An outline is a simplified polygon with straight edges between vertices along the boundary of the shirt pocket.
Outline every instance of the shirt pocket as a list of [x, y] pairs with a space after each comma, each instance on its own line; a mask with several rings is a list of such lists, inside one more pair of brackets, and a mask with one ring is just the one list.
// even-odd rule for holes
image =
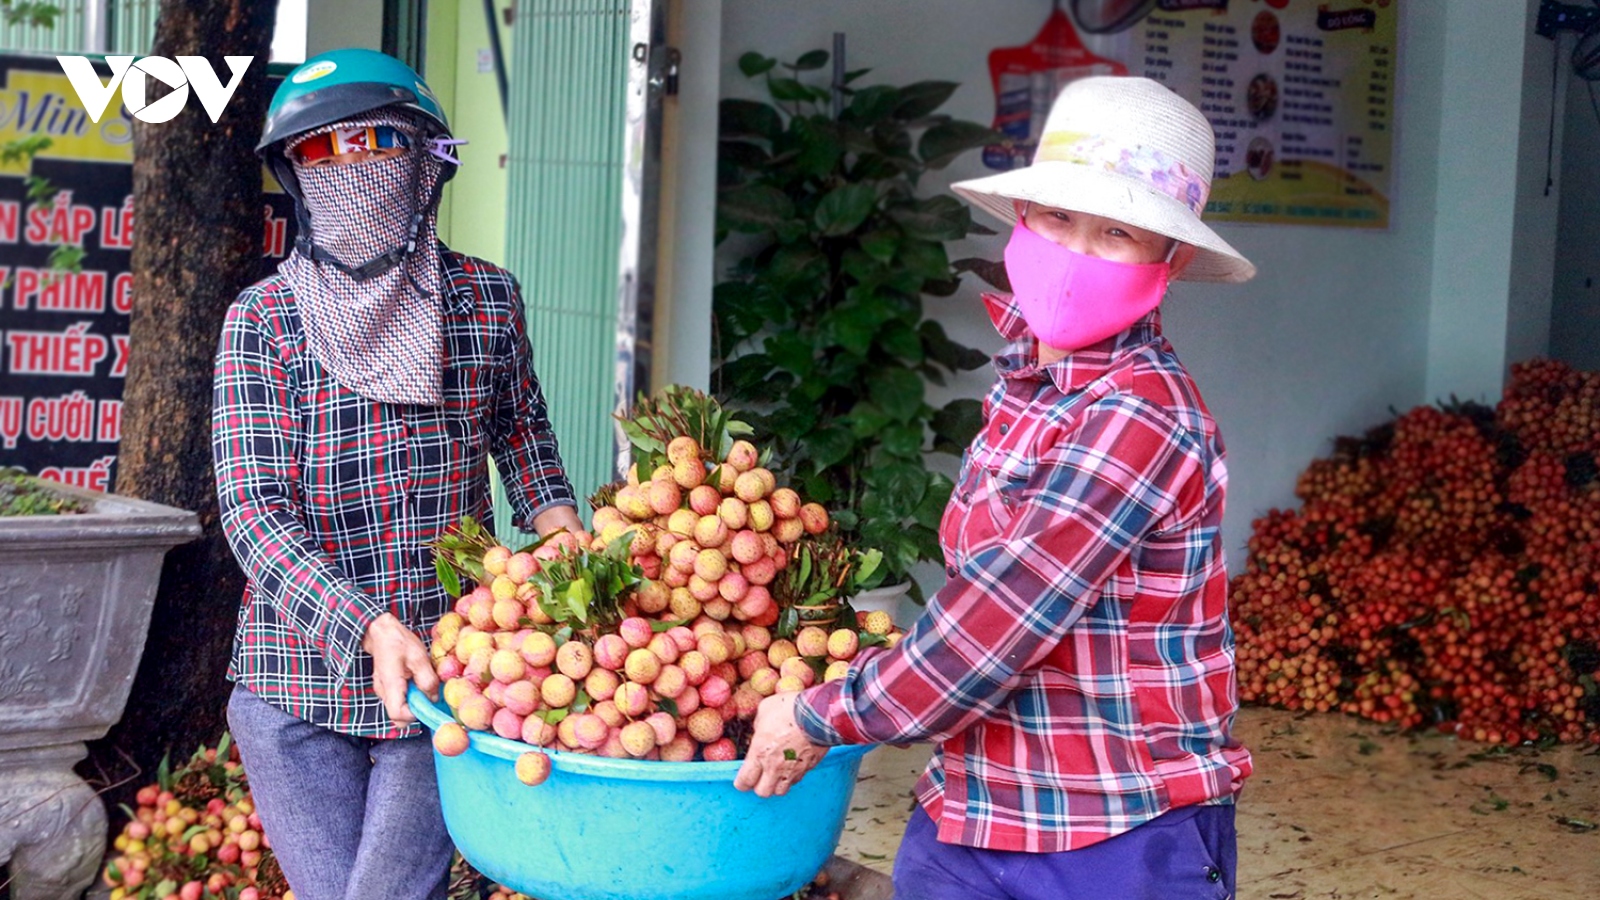
[[989, 458], [987, 466], [982, 467], [979, 491], [975, 493], [975, 501], [981, 497], [981, 507], [995, 533], [1002, 534], [1010, 528], [1015, 518], [1024, 508], [1027, 502], [1030, 481], [1037, 467], [1036, 462], [1016, 453], [995, 453]]

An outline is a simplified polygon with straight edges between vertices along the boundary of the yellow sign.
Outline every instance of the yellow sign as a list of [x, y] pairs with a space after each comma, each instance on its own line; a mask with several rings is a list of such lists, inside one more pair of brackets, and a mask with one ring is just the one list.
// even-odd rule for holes
[[[49, 138], [50, 145], [38, 153], [37, 158], [78, 161], [132, 163], [132, 122], [120, 107], [104, 116], [98, 124], [91, 121], [64, 73], [0, 68], [0, 77], [7, 79], [0, 87], [0, 144], [36, 137]], [[21, 177], [27, 175], [26, 160], [0, 165], [0, 176]]]

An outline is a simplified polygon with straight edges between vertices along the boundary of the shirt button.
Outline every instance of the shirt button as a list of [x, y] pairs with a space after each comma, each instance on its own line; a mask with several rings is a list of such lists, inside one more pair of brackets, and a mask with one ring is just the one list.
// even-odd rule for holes
[[952, 565], [948, 565], [945, 570], [948, 577], [953, 578], [957, 576], [958, 572], [957, 568]]
[[961, 493], [961, 499], [963, 503], [971, 503], [971, 494], [968, 490]]
[[1211, 867], [1206, 867], [1206, 877], [1209, 883], [1216, 883], [1220, 881], [1222, 877], [1222, 873], [1218, 869]]
[[1009, 431], [1009, 424], [1004, 424], [1004, 423], [999, 426], [999, 432], [1002, 436], [1006, 435]]

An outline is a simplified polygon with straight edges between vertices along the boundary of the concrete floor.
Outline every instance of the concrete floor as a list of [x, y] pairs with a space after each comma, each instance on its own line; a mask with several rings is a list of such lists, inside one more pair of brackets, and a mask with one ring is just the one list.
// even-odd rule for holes
[[[1600, 755], [1591, 748], [1520, 749], [1507, 753], [1438, 734], [1396, 735], [1364, 721], [1340, 715], [1301, 715], [1275, 710], [1247, 709], [1240, 714], [1237, 733], [1254, 754], [1255, 775], [1248, 781], [1239, 808], [1239, 897], [1276, 900], [1448, 898], [1495, 898], [1499, 900], [1589, 900], [1600, 896]], [[928, 756], [927, 746], [905, 749], [881, 748], [866, 757], [838, 854], [888, 874], [910, 809], [910, 791]]]

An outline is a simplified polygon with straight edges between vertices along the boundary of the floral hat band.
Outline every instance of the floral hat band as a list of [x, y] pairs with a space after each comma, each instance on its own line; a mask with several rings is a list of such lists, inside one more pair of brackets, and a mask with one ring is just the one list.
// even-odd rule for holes
[[1121, 146], [1102, 136], [1068, 132], [1044, 133], [1036, 152], [1034, 161], [1063, 162], [1099, 168], [1149, 185], [1153, 190], [1169, 196], [1183, 204], [1198, 215], [1204, 210], [1209, 193], [1209, 181], [1172, 156], [1155, 147], [1141, 144], [1132, 148]]
[[1196, 250], [1175, 279], [1239, 283], [1254, 276], [1256, 267], [1201, 219], [1211, 191], [1216, 148], [1215, 134], [1210, 122], [1195, 106], [1157, 81], [1137, 77], [1091, 76], [1069, 82], [1056, 97], [1040, 129], [1040, 143], [1030, 166], [955, 183], [951, 188], [977, 208], [1010, 225], [1015, 221], [1019, 204], [1031, 203], [1100, 216], [1160, 234]]

